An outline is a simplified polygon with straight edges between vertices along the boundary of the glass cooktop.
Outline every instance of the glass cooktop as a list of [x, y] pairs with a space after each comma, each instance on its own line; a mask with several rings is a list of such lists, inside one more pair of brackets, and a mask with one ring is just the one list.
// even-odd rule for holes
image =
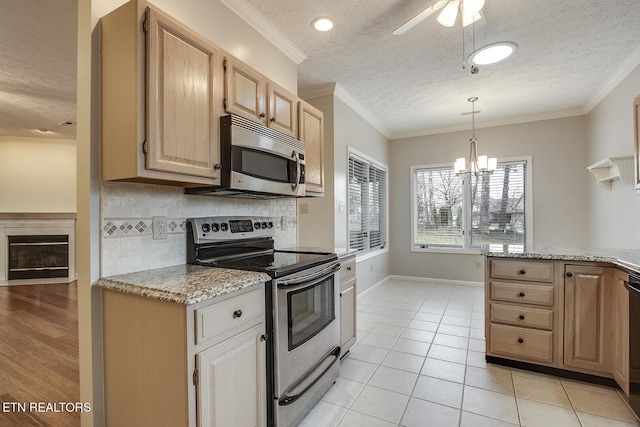
[[325, 263], [337, 260], [337, 255], [330, 253], [304, 253], [272, 252], [274, 253], [254, 256], [250, 256], [215, 262], [207, 265], [223, 268], [239, 269], [246, 270], [264, 272], [274, 277], [279, 277], [290, 274]]

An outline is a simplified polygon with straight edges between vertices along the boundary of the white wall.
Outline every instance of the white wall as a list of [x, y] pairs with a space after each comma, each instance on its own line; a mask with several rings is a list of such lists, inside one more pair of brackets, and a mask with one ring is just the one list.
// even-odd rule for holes
[[[587, 163], [592, 164], [607, 157], [632, 155], [634, 151], [633, 111], [632, 106], [634, 98], [640, 94], [640, 66], [636, 66], [589, 114], [587, 120], [588, 145], [587, 150]], [[611, 192], [597, 187], [594, 177], [590, 177], [591, 181], [588, 185], [590, 246], [610, 248], [638, 248], [640, 240], [640, 195], [635, 194], [633, 186], [617, 181], [613, 182]]]
[[[591, 179], [586, 169], [586, 116], [476, 129], [479, 153], [504, 158], [523, 156], [531, 156], [533, 168], [533, 243], [537, 246], [585, 246], [588, 242], [587, 187]], [[470, 131], [439, 134], [391, 141], [390, 159], [391, 255], [390, 262], [391, 274], [465, 281], [483, 281], [482, 269], [475, 269], [475, 262], [483, 259], [478, 255], [467, 255], [411, 252], [411, 185], [410, 166], [444, 163], [452, 163], [456, 157], [468, 156]]]
[[[347, 247], [347, 187], [348, 165], [348, 147], [351, 147], [384, 164], [389, 165], [389, 144], [386, 138], [338, 96], [332, 94], [307, 100], [323, 112], [325, 121], [325, 157], [327, 163], [325, 167], [325, 178], [329, 191], [325, 191], [324, 199], [300, 199], [297, 204], [309, 203], [309, 214], [299, 214], [299, 241], [301, 245], [330, 247], [339, 250]], [[389, 252], [387, 251], [371, 258], [357, 257], [358, 293], [362, 292], [389, 276]], [[340, 213], [340, 204], [344, 204], [344, 210]]]
[[76, 141], [44, 138], [0, 137], [0, 212], [13, 213], [76, 213]]

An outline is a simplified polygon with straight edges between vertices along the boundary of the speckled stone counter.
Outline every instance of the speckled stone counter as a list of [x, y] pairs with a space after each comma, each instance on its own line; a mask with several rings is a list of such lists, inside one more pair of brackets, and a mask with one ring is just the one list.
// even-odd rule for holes
[[335, 248], [335, 252], [338, 256], [340, 260], [341, 259], [349, 257], [356, 254], [358, 250], [353, 249], [341, 248]]
[[511, 250], [500, 250], [500, 246], [496, 245], [497, 250], [493, 247], [483, 248], [483, 254], [487, 256], [500, 257], [538, 259], [568, 261], [599, 262], [606, 262], [640, 274], [640, 250], [622, 249], [606, 249], [563, 247], [528, 247]]
[[95, 286], [126, 293], [138, 295], [185, 305], [192, 304], [220, 296], [269, 281], [270, 277], [264, 273], [189, 265], [174, 266], [102, 278], [92, 285]]

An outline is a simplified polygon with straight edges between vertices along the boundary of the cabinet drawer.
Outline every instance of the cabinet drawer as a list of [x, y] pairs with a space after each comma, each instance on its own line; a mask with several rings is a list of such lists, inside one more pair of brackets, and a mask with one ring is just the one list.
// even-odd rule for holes
[[343, 283], [355, 277], [356, 277], [356, 264], [355, 257], [351, 257], [341, 261], [341, 266], [339, 274], [340, 283]]
[[197, 310], [195, 312], [195, 335], [197, 344], [241, 326], [250, 327], [260, 319], [263, 311], [263, 304], [264, 296], [262, 288], [249, 292]]
[[497, 300], [523, 303], [553, 306], [553, 287], [549, 286], [525, 284], [496, 282], [492, 281], [490, 284], [490, 299]]
[[540, 309], [522, 306], [517, 306], [491, 303], [490, 306], [490, 320], [493, 322], [506, 323], [519, 326], [531, 327], [551, 330], [553, 326], [553, 310], [547, 309]]
[[553, 363], [553, 333], [548, 331], [544, 331], [501, 325], [491, 324], [491, 332], [489, 344], [489, 352], [504, 355], [546, 363]]
[[554, 264], [550, 262], [517, 261], [499, 260], [492, 259], [490, 266], [490, 274], [492, 278], [495, 278], [530, 281], [552, 282], [554, 274]]

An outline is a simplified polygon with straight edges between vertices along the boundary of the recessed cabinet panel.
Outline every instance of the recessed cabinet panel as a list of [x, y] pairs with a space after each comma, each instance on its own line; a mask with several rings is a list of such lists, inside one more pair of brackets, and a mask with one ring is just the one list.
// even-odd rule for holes
[[553, 281], [554, 265], [552, 262], [545, 262], [525, 261], [517, 260], [513, 261], [509, 260], [492, 260], [490, 266], [491, 270], [490, 273], [492, 278], [500, 278], [513, 280], [551, 282]]
[[265, 93], [264, 83], [260, 74], [251, 68], [229, 56], [224, 59], [225, 75], [225, 107], [227, 112], [238, 115], [265, 125], [267, 124], [266, 116]]
[[606, 301], [605, 288], [605, 269], [600, 267], [566, 265], [565, 270], [565, 312], [564, 365], [604, 372], [610, 372], [610, 359], [605, 352], [606, 328], [605, 305]]
[[297, 99], [295, 95], [272, 83], [268, 83], [269, 122], [268, 126], [294, 138], [298, 137]]
[[220, 72], [218, 50], [210, 43], [149, 8], [149, 33], [147, 39], [147, 52], [149, 56], [148, 79], [148, 118], [147, 122], [148, 150], [146, 158], [147, 168], [151, 169], [214, 178], [220, 173], [213, 167], [219, 162], [218, 137], [218, 122], [219, 112], [213, 97], [217, 95], [217, 84]]
[[493, 324], [492, 323], [490, 328], [491, 338], [489, 350], [493, 353], [505, 356], [513, 356], [520, 359], [544, 363], [549, 364], [553, 362], [553, 333], [549, 331], [544, 331]]
[[299, 130], [300, 140], [305, 143], [306, 163], [306, 192], [311, 195], [322, 196], [324, 192], [324, 152], [323, 113], [319, 110], [304, 101], [300, 101], [299, 108]]

